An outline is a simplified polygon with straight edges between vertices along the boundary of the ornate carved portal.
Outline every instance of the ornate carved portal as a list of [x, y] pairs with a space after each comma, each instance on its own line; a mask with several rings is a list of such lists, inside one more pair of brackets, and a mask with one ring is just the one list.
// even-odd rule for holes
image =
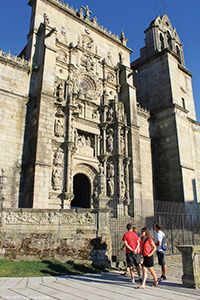
[[53, 143], [54, 147], [52, 157], [52, 170], [51, 189], [54, 197], [62, 199], [64, 208], [78, 207], [87, 208], [112, 208], [115, 215], [122, 206], [122, 214], [127, 211], [127, 207], [130, 203], [129, 188], [129, 166], [125, 162], [129, 161], [127, 141], [127, 136], [128, 130], [127, 123], [126, 108], [122, 99], [118, 99], [119, 93], [119, 67], [113, 65], [113, 60], [109, 51], [104, 58], [98, 56], [98, 52], [93, 40], [89, 35], [81, 35], [76, 46], [69, 44], [69, 47], [64, 47], [62, 43], [56, 43], [59, 47], [57, 61], [60, 67], [62, 62], [66, 69], [66, 79], [55, 78], [54, 122]]

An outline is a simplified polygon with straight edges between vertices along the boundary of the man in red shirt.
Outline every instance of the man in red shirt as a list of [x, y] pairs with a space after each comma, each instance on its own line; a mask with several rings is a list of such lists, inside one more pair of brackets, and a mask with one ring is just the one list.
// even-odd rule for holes
[[135, 282], [135, 275], [133, 269], [134, 265], [137, 269], [139, 266], [139, 264], [137, 260], [137, 256], [134, 254], [138, 253], [138, 252], [140, 245], [140, 240], [138, 236], [132, 229], [133, 225], [129, 223], [126, 227], [127, 228], [127, 232], [124, 235], [122, 239], [123, 242], [126, 249], [126, 257], [127, 267], [129, 267], [130, 271], [131, 279], [134, 284]]

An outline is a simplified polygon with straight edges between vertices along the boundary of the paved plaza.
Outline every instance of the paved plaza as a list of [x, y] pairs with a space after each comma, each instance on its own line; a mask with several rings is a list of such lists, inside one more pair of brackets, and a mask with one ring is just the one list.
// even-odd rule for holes
[[96, 274], [74, 275], [59, 277], [43, 277], [21, 278], [0, 278], [0, 299], [37, 299], [41, 300], [46, 299], [61, 299], [65, 300], [88, 299], [94, 300], [103, 299], [123, 300], [127, 299], [138, 300], [158, 300], [165, 299], [163, 300], [173, 299], [177, 300], [200, 299], [200, 290], [184, 288], [181, 283], [180, 271], [181, 270], [171, 266], [169, 275], [167, 281], [162, 283], [156, 288], [151, 286], [152, 282], [149, 277], [147, 289], [136, 289], [137, 285], [132, 284], [129, 277], [125, 277], [121, 272], [117, 271], [113, 272]]

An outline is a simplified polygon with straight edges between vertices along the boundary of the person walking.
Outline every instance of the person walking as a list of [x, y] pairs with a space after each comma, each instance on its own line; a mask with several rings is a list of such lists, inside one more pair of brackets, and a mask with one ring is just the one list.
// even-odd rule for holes
[[138, 276], [138, 280], [141, 282], [142, 282], [141, 275], [141, 261], [140, 246], [140, 237], [138, 232], [138, 228], [135, 226], [133, 226], [132, 229], [132, 231], [136, 233], [139, 238], [139, 246], [135, 252], [135, 256], [138, 264], [138, 266], [136, 266], [136, 268]]
[[153, 286], [157, 286], [158, 285], [158, 281], [156, 273], [153, 267], [154, 267], [154, 265], [153, 254], [154, 254], [156, 250], [156, 246], [152, 238], [150, 233], [146, 227], [143, 227], [141, 231], [141, 240], [140, 244], [141, 254], [143, 257], [142, 269], [143, 273], [143, 280], [140, 286], [137, 287], [140, 288], [145, 288], [146, 286], [146, 282], [148, 275], [148, 269], [151, 274], [154, 280]]
[[165, 234], [164, 233], [161, 229], [161, 227], [158, 223], [154, 225], [155, 237], [155, 243], [157, 247], [157, 252], [156, 250], [158, 261], [158, 263], [161, 267], [161, 275], [158, 280], [160, 282], [164, 280], [166, 280], [167, 268], [165, 258], [166, 244], [167, 243], [163, 241], [166, 240]]
[[135, 279], [134, 266], [137, 268], [139, 265], [136, 258], [135, 253], [137, 253], [138, 250], [140, 246], [140, 241], [138, 236], [134, 231], [133, 233], [132, 227], [133, 227], [131, 223], [128, 223], [126, 227], [127, 231], [124, 235], [122, 239], [122, 242], [123, 240], [126, 251], [126, 262], [130, 272], [131, 278], [132, 283], [135, 283]]

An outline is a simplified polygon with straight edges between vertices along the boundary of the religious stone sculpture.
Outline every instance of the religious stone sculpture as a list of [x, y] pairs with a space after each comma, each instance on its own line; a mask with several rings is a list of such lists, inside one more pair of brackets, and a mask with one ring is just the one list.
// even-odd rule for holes
[[107, 136], [107, 150], [110, 154], [112, 152], [113, 148], [113, 130], [111, 129], [110, 128]]
[[57, 137], [63, 137], [64, 135], [64, 129], [63, 120], [62, 122], [60, 118], [56, 118], [55, 121], [54, 130], [56, 138]]
[[118, 112], [117, 110], [118, 120], [120, 122], [124, 122], [124, 104], [122, 102], [118, 102]]
[[62, 170], [60, 168], [54, 167], [52, 173], [52, 187], [54, 190], [58, 190], [61, 189], [62, 172]]
[[58, 150], [54, 153], [54, 157], [53, 164], [56, 166], [62, 166], [63, 164], [63, 158], [64, 154], [60, 149], [56, 149]]
[[113, 120], [113, 114], [114, 112], [112, 107], [110, 107], [107, 114], [107, 120], [108, 122], [112, 122]]
[[61, 84], [58, 84], [56, 91], [56, 98], [58, 102], [62, 102], [64, 99], [64, 87], [63, 83], [59, 83]]
[[114, 165], [112, 163], [108, 163], [107, 170], [107, 175], [110, 179], [110, 177], [114, 177], [115, 172], [114, 171]]
[[108, 196], [111, 197], [114, 195], [114, 178], [109, 178], [107, 182], [108, 186]]

